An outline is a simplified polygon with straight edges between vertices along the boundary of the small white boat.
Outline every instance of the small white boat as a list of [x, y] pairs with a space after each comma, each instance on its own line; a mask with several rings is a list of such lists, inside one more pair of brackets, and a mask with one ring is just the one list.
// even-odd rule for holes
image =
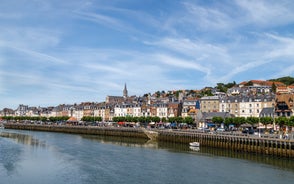
[[190, 142], [189, 145], [193, 147], [199, 147], [200, 145], [200, 143], [198, 142]]

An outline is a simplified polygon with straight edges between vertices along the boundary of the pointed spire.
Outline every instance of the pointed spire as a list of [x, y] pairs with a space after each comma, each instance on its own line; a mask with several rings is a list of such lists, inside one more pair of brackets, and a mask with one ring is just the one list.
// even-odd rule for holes
[[123, 92], [123, 96], [124, 98], [128, 97], [128, 93], [126, 83], [125, 84]]

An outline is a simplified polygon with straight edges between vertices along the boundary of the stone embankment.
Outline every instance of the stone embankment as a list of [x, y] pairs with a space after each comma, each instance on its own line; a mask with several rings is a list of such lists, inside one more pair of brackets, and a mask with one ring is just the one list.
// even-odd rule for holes
[[64, 133], [83, 134], [96, 135], [111, 136], [128, 137], [139, 138], [148, 139], [148, 136], [141, 129], [129, 128], [109, 127], [88, 126], [78, 126], [58, 125], [36, 125], [30, 124], [12, 123], [8, 123], [10, 124], [5, 124], [5, 129], [16, 129], [27, 130], [40, 131], [57, 132]]
[[201, 146], [213, 147], [217, 148], [228, 149], [233, 151], [246, 152], [270, 155], [281, 157], [285, 157], [294, 158], [294, 140], [288, 140], [276, 138], [269, 138], [254, 136], [250, 136], [239, 134], [240, 135], [218, 134], [210, 134], [201, 132], [189, 131], [182, 131], [162, 130], [152, 131], [142, 128], [109, 127], [73, 126], [42, 125], [38, 125], [16, 124], [5, 124], [5, 128], [10, 129], [35, 130], [40, 131], [47, 131], [67, 133], [86, 134], [98, 135], [113, 136], [128, 137], [150, 139], [165, 142], [180, 143], [188, 145], [189, 142], [199, 142]]

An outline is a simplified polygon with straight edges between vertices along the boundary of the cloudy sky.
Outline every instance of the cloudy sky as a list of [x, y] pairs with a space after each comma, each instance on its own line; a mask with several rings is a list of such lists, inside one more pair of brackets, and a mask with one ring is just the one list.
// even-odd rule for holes
[[293, 77], [294, 65], [294, 1], [278, 0], [214, 0], [146, 0], [142, 1], [136, 0], [72, 0], [68, 1], [52, 0], [1, 0], [0, 15], [0, 109], [7, 107], [15, 109], [20, 104], [25, 104], [31, 106], [43, 106], [78, 103], [86, 101], [100, 102], [105, 100], [106, 95], [121, 95], [126, 82], [129, 94], [138, 96], [157, 91], [179, 89], [200, 89], [206, 86], [214, 86], [218, 83], [237, 82], [254, 79], [270, 79], [289, 75]]

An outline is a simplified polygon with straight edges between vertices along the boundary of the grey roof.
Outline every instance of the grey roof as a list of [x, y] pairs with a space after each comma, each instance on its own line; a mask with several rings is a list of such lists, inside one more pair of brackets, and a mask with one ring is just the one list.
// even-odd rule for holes
[[259, 116], [262, 117], [268, 117], [273, 116], [274, 112], [274, 107], [266, 107], [268, 108], [263, 108], [262, 111], [261, 111]]
[[258, 96], [254, 95], [240, 95], [236, 96], [227, 96], [220, 98], [220, 101], [229, 102], [231, 103], [236, 102], [248, 102], [253, 101], [251, 102], [258, 101], [264, 102], [267, 101], [271, 101], [276, 98], [275, 97], [274, 95], [256, 95]]

